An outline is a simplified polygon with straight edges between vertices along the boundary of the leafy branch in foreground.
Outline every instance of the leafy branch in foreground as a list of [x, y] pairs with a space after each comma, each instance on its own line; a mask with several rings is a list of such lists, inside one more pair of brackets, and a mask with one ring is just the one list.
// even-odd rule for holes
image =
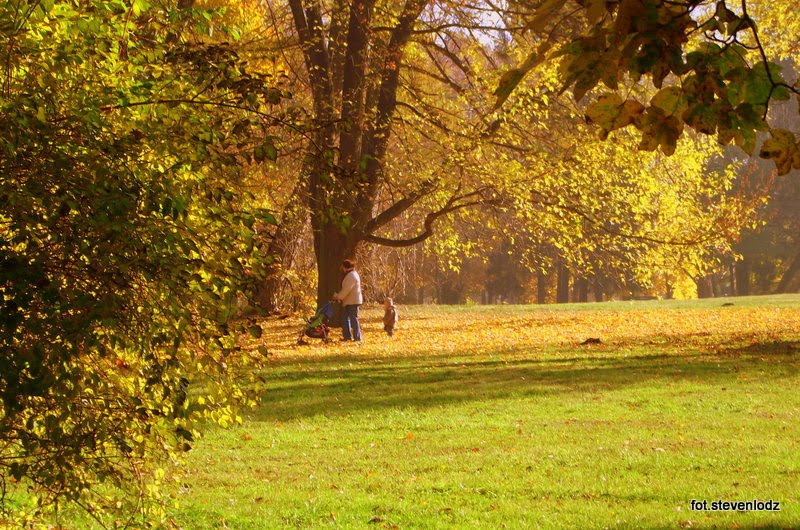
[[[599, 124], [603, 138], [611, 131], [632, 125], [643, 133], [639, 149], [673, 154], [685, 127], [716, 137], [722, 145], [734, 143], [749, 154], [755, 153], [758, 131], [770, 131], [758, 155], [774, 160], [781, 175], [800, 167], [800, 146], [794, 133], [781, 129], [771, 129], [767, 121], [768, 109], [773, 102], [796, 98], [800, 91], [784, 79], [781, 66], [768, 59], [756, 22], [749, 13], [746, 0], [729, 6], [727, 1], [689, 0], [666, 2], [658, 0], [626, 0], [611, 2], [603, 0], [574, 0], [570, 2], [546, 0], [529, 23], [530, 28], [539, 31], [561, 21], [556, 15], [578, 7], [586, 24], [584, 33], [554, 50], [550, 57], [560, 57], [562, 90], [570, 89], [578, 101], [602, 84], [611, 91], [601, 95], [586, 110], [587, 119]], [[646, 75], [658, 91], [646, 102], [617, 94], [625, 78], [637, 84]], [[528, 71], [542, 61], [528, 61], [512, 75], [504, 76], [496, 92], [498, 105], [502, 104]]]
[[253, 396], [231, 381], [228, 364], [237, 351], [236, 336], [253, 325], [233, 321], [235, 306], [258, 271], [253, 234], [260, 223], [275, 222], [269, 212], [241, 207], [245, 195], [235, 190], [238, 164], [275, 158], [268, 110], [287, 95], [269, 86], [268, 78], [251, 74], [230, 48], [192, 41], [192, 31], [211, 13], [173, 8], [148, 8], [139, 2], [97, 1], [78, 9], [72, 2], [11, 2], [0, 7], [2, 86], [0, 93], [0, 447], [1, 507], [19, 524], [67, 501], [81, 505], [103, 524], [129, 525], [140, 516], [139, 527], [159, 520], [160, 485], [168, 475], [162, 463], [179, 457], [197, 436], [196, 421], [204, 417], [224, 424], [236, 421], [235, 406], [250, 402]]

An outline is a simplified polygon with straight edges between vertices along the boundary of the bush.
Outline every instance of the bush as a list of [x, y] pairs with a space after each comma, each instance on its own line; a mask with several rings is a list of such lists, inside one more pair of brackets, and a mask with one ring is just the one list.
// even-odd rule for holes
[[[0, 340], [0, 477], [5, 502], [8, 482], [20, 482], [37, 500], [38, 510], [73, 501], [101, 519], [112, 513], [141, 513], [144, 521], [157, 519], [158, 486], [166, 474], [160, 464], [190, 448], [198, 418], [209, 416], [224, 424], [235, 420], [235, 406], [250, 398], [230, 381], [228, 359], [236, 349], [237, 327], [231, 323], [234, 302], [254, 273], [253, 225], [274, 220], [266, 211], [246, 211], [234, 178], [239, 162], [274, 158], [265, 108], [281, 96], [259, 76], [251, 76], [231, 48], [191, 41], [199, 12], [95, 1], [78, 12], [72, 2], [8, 3], [0, 7], [3, 77], [0, 104]], [[203, 392], [187, 391], [195, 381], [202, 381]]]

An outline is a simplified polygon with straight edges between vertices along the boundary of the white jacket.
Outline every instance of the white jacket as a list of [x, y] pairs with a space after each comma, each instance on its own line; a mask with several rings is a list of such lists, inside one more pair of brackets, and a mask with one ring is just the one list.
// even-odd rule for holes
[[360, 305], [363, 303], [363, 299], [361, 289], [361, 282], [359, 274], [354, 270], [348, 272], [342, 281], [342, 289], [333, 297], [341, 301], [343, 306], [352, 305]]

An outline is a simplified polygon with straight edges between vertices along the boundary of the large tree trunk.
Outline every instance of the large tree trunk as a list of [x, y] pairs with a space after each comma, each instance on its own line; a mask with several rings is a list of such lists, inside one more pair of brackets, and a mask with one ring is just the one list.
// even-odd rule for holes
[[600, 276], [596, 275], [593, 282], [594, 300], [596, 302], [600, 302], [604, 301], [604, 289], [603, 282]]
[[481, 190], [454, 195], [439, 211], [427, 214], [420, 235], [403, 240], [393, 240], [376, 236], [376, 232], [406, 211], [435, 188], [432, 183], [422, 183], [417, 190], [409, 190], [393, 204], [376, 214], [378, 194], [384, 178], [384, 163], [397, 104], [397, 95], [406, 48], [420, 15], [427, 4], [426, 0], [405, 0], [397, 13], [393, 27], [387, 32], [374, 32], [371, 23], [375, 0], [347, 0], [337, 3], [333, 12], [324, 13], [320, 4], [309, 0], [288, 0], [303, 51], [314, 103], [314, 120], [320, 125], [311, 148], [316, 150], [308, 179], [308, 199], [319, 278], [317, 301], [322, 305], [339, 287], [339, 267], [343, 258], [353, 258], [361, 240], [391, 246], [411, 246], [431, 236], [433, 223], [437, 218], [463, 207], [479, 204]]
[[357, 242], [343, 234], [339, 227], [328, 223], [314, 228], [314, 242], [317, 259], [318, 282], [317, 297], [318, 306], [331, 300], [332, 295], [340, 290], [342, 277], [340, 267], [344, 259], [354, 259], [356, 250]]

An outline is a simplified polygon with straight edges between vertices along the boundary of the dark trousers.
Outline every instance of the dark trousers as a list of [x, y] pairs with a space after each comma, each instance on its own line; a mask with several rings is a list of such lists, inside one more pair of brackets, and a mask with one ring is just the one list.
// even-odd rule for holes
[[362, 337], [360, 324], [358, 318], [359, 305], [347, 305], [343, 307], [343, 320], [342, 324], [343, 338], [346, 340], [362, 341]]

